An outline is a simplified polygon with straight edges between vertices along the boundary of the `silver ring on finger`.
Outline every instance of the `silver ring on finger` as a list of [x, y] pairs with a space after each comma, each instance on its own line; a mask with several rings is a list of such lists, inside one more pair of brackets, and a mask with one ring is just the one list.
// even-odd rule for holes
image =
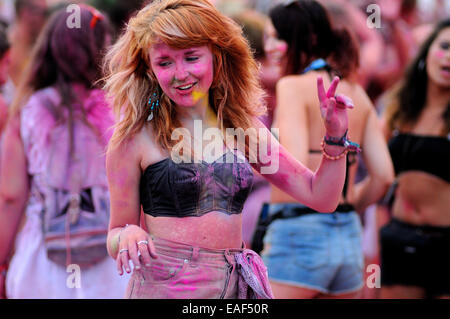
[[124, 249], [120, 249], [119, 252], [120, 255], [122, 252], [126, 252], [129, 250], [125, 248]]
[[137, 245], [139, 245], [143, 244], [148, 245], [148, 241], [146, 240], [142, 240], [138, 242]]

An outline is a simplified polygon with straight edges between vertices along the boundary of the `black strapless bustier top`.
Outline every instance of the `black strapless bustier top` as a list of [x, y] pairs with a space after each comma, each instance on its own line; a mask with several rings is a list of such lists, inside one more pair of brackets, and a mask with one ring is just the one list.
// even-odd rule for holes
[[198, 163], [174, 163], [170, 157], [148, 166], [142, 174], [140, 182], [140, 199], [144, 213], [154, 216], [178, 217], [201, 216], [212, 211], [217, 211], [229, 214], [240, 214], [246, 199], [252, 187], [253, 179], [253, 173], [250, 164], [231, 152], [227, 152], [220, 158], [211, 163], [204, 162]]
[[450, 137], [416, 135], [404, 133], [395, 133], [389, 142], [389, 148], [396, 174], [407, 171], [413, 170], [426, 172], [441, 178], [447, 182], [450, 182], [450, 171], [447, 166], [450, 162]]

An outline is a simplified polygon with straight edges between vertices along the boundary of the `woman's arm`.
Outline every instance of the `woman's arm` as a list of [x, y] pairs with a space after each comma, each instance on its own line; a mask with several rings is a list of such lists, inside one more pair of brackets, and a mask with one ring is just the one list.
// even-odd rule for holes
[[[150, 255], [154, 256], [154, 248], [148, 233], [139, 227], [140, 209], [139, 186], [141, 173], [140, 170], [140, 160], [139, 145], [134, 138], [123, 143], [117, 148], [109, 152], [106, 159], [106, 166], [110, 196], [110, 220], [107, 244], [108, 251], [111, 257], [117, 260], [118, 271], [121, 275], [123, 266], [127, 272], [130, 272], [129, 263], [129, 259], [133, 260], [133, 264], [139, 268], [140, 263], [137, 251], [138, 250], [137, 243], [143, 240], [149, 241], [148, 248], [151, 251], [140, 249], [148, 245], [140, 245], [139, 249], [145, 262], [149, 263], [150, 259]], [[120, 250], [128, 250], [119, 254]]]
[[[300, 202], [318, 211], [325, 212], [333, 212], [338, 205], [346, 174], [345, 155], [337, 160], [331, 160], [324, 157], [317, 171], [313, 172], [303, 165], [298, 159], [305, 160], [304, 155], [307, 151], [308, 146], [305, 136], [307, 137], [307, 121], [306, 116], [299, 113], [297, 109], [302, 100], [301, 95], [303, 94], [294, 80], [281, 80], [277, 86], [277, 122], [284, 126], [282, 140], [287, 142], [293, 150], [293, 155], [278, 143], [275, 137], [255, 119], [255, 124], [259, 131], [258, 160], [254, 167], [270, 182]], [[338, 79], [333, 80], [329, 90], [326, 94], [320, 77], [318, 81], [319, 98], [322, 116], [324, 120], [326, 130], [330, 136], [336, 137], [344, 135], [348, 125], [346, 110], [347, 106], [336, 103], [335, 96]], [[337, 156], [343, 152], [344, 148], [340, 146], [326, 145], [325, 150], [330, 156]], [[268, 153], [265, 159], [260, 154]], [[272, 167], [268, 173], [267, 166]], [[285, 125], [285, 121], [292, 124]], [[286, 112], [279, 109], [285, 108]]]
[[29, 195], [29, 181], [27, 171], [27, 163], [23, 144], [20, 135], [20, 119], [18, 115], [8, 121], [5, 130], [1, 152], [0, 177], [0, 265], [5, 263], [12, 248], [14, 239], [20, 223]]
[[382, 198], [394, 179], [394, 169], [386, 142], [384, 138], [380, 123], [374, 110], [371, 108], [365, 128], [362, 145], [363, 149], [362, 156], [368, 172], [367, 178], [354, 185], [354, 189], [352, 202], [358, 212], [362, 212], [366, 207]]

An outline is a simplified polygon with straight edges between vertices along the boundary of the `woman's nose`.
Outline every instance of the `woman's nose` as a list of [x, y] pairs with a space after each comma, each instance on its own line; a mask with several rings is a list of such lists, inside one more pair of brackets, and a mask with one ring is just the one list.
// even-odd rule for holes
[[274, 43], [273, 39], [269, 38], [264, 41], [264, 49], [266, 53], [270, 53], [273, 52], [275, 46]]
[[174, 77], [175, 77], [175, 81], [182, 82], [187, 78], [189, 74], [187, 70], [184, 65], [180, 64], [179, 63], [176, 67]]

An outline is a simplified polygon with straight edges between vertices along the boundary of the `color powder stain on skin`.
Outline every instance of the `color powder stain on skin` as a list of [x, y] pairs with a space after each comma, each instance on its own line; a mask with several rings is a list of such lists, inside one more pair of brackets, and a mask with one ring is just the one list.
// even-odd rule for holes
[[441, 57], [442, 59], [445, 55], [444, 51], [440, 50], [438, 51], [437, 51], [435, 55], [436, 55], [436, 57], [441, 59]]
[[176, 287], [172, 290], [177, 291], [194, 291], [198, 288], [197, 287], [189, 286], [184, 286], [180, 287]]
[[414, 205], [410, 202], [406, 200], [403, 200], [403, 206], [405, 210], [406, 211], [411, 212], [415, 212], [416, 210]]
[[281, 183], [284, 184], [289, 184], [290, 175], [289, 174], [285, 174], [280, 172], [277, 173], [279, 174], [277, 174], [275, 179]]
[[195, 104], [197, 102], [205, 96], [205, 93], [203, 92], [197, 91], [193, 91], [192, 93], [192, 97]]

